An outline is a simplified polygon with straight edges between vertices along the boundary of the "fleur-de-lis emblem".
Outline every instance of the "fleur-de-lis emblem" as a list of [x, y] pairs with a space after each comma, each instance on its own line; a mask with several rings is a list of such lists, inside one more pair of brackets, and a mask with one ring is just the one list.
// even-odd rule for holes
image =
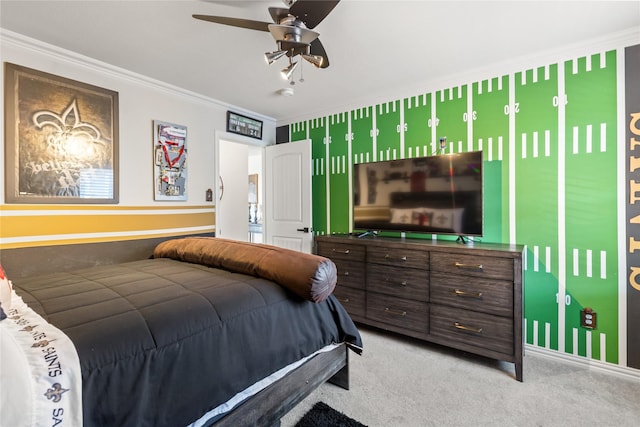
[[79, 111], [77, 105], [77, 100], [74, 98], [66, 108], [61, 115], [54, 112], [46, 110], [35, 112], [33, 116], [33, 122], [38, 128], [42, 128], [46, 126], [53, 126], [61, 133], [83, 134], [88, 138], [96, 141], [100, 140], [100, 133], [98, 129], [91, 124], [81, 122]]
[[76, 99], [74, 98], [61, 114], [51, 111], [44, 110], [35, 112], [32, 117], [33, 123], [40, 129], [47, 127], [53, 127], [53, 131], [47, 138], [48, 149], [67, 155], [73, 154], [68, 146], [70, 141], [82, 141], [85, 145], [98, 144], [104, 147], [105, 143], [101, 139], [100, 131], [92, 124], [81, 121]]
[[32, 345], [33, 348], [39, 348], [37, 347], [43, 348], [49, 345], [53, 340], [48, 340], [44, 339], [46, 340], [42, 340], [33, 344]]
[[62, 394], [70, 390], [62, 388], [61, 384], [59, 383], [54, 383], [51, 388], [47, 389], [46, 393], [43, 395], [48, 398], [47, 399], [51, 400], [56, 403], [60, 401], [62, 397]]

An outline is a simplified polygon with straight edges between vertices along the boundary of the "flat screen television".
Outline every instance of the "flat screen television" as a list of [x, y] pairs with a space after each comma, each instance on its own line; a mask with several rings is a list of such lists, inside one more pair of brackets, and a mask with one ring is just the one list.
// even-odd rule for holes
[[451, 234], [461, 236], [483, 236], [483, 156], [482, 151], [446, 154], [415, 158], [354, 164], [352, 184], [353, 232], [399, 231], [438, 234]]

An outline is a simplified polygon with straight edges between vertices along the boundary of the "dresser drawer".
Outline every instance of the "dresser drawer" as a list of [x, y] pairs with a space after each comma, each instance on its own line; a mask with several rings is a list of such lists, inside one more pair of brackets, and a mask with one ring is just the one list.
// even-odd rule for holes
[[445, 339], [463, 344], [468, 344], [510, 355], [514, 353], [513, 319], [505, 318], [482, 313], [472, 312], [461, 309], [446, 307], [431, 303], [430, 310], [430, 334]]
[[372, 320], [423, 333], [428, 333], [429, 307], [428, 303], [401, 299], [375, 293], [367, 292], [366, 297], [366, 317]]
[[368, 248], [367, 253], [367, 262], [386, 265], [398, 266], [428, 270], [429, 268], [429, 252], [402, 248], [397, 248], [378, 246], [373, 246]]
[[333, 259], [340, 259], [356, 261], [365, 261], [365, 247], [361, 245], [347, 243], [335, 242], [318, 241], [316, 246], [318, 255]]
[[387, 266], [367, 263], [367, 291], [372, 292], [377, 292], [386, 294], [401, 298], [427, 302], [429, 301], [429, 282], [428, 271], [409, 268]]
[[338, 285], [335, 289], [333, 293], [350, 315], [362, 318], [365, 318], [365, 292], [362, 290], [354, 289], [346, 287], [342, 287]]
[[365, 290], [365, 265], [363, 262], [339, 259], [334, 258], [333, 261], [337, 268], [337, 286], [343, 286]]
[[431, 253], [431, 270], [440, 272], [457, 274], [477, 277], [481, 277], [513, 281], [514, 277], [514, 269], [513, 260], [509, 258], [505, 258], [449, 253]]
[[431, 280], [430, 284], [431, 294], [431, 302], [455, 307], [508, 317], [513, 317], [513, 282], [498, 280], [488, 280], [470, 276], [452, 275], [435, 272], [431, 272]]

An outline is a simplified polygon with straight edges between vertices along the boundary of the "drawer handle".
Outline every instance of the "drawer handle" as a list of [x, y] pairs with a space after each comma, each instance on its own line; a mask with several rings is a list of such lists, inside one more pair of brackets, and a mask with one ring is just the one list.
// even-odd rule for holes
[[350, 299], [348, 298], [344, 298], [339, 300], [343, 303], [349, 303], [350, 301]]
[[408, 314], [407, 313], [406, 311], [396, 310], [392, 310], [387, 307], [386, 309], [385, 307], [385, 312], [392, 314], [400, 315], [400, 316], [404, 317]]
[[350, 250], [349, 249], [342, 251], [337, 250], [334, 248], [331, 250], [335, 253], [349, 254], [350, 252]]
[[347, 271], [342, 274], [345, 276], [349, 276], [349, 272]]
[[[393, 284], [394, 280], [395, 282], [394, 278], [386, 277], [384, 278], [385, 282]], [[405, 280], [404, 280], [400, 282], [399, 281], [398, 286], [406, 287], [408, 284], [409, 283]]]
[[476, 334], [481, 334], [483, 330], [482, 328], [476, 328], [468, 327], [463, 325], [458, 322], [455, 322], [455, 328], [458, 329], [469, 332], [478, 333]]
[[467, 264], [456, 262], [455, 265], [456, 267], [461, 269], [476, 270], [483, 270], [483, 265], [481, 264]]
[[475, 298], [479, 299], [482, 298], [482, 292], [468, 292], [457, 289], [455, 289], [454, 292], [456, 296], [465, 297]]
[[[407, 260], [407, 256], [402, 256], [400, 259], [401, 261], [406, 262]], [[385, 259], [387, 259], [387, 260], [391, 258], [392, 257], [388, 254], [385, 254]]]

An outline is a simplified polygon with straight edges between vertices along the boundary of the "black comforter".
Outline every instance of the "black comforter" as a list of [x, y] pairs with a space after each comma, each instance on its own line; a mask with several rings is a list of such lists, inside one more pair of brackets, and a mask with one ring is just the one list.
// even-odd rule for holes
[[333, 296], [318, 304], [302, 299], [275, 283], [261, 278], [164, 258], [159, 258], [24, 279], [14, 283], [17, 292], [29, 306], [71, 338], [80, 357], [83, 382], [83, 417], [85, 426], [183, 426], [192, 423], [208, 411], [260, 379], [332, 342], [347, 342], [361, 347], [360, 335], [346, 312]]

